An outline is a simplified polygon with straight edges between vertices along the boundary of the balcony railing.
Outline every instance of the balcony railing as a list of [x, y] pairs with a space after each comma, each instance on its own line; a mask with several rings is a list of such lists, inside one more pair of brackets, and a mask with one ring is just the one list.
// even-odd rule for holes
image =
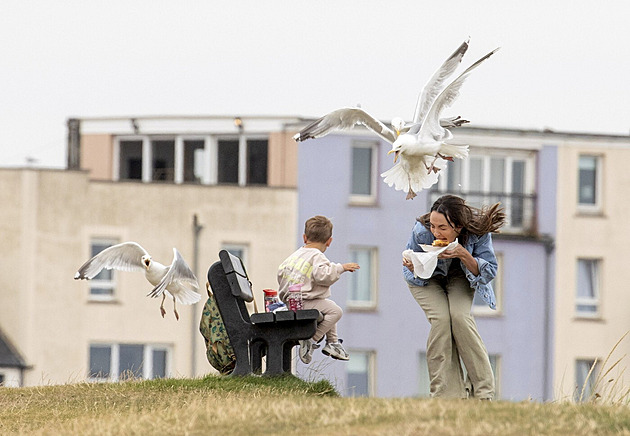
[[506, 214], [506, 224], [501, 230], [502, 233], [506, 233], [532, 235], [536, 235], [536, 195], [532, 194], [504, 193], [464, 192], [451, 192], [435, 190], [431, 190], [429, 197], [429, 208], [438, 197], [447, 194], [452, 194], [464, 198], [468, 205], [479, 208], [500, 202], [503, 207]]

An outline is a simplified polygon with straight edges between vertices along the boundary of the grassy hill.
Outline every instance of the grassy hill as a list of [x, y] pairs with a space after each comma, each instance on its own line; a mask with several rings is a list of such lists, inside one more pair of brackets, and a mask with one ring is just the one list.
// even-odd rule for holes
[[408, 435], [585, 435], [630, 434], [630, 407], [620, 404], [606, 405], [559, 403], [542, 404], [531, 402], [483, 402], [468, 400], [341, 398], [328, 382], [308, 383], [292, 376], [279, 378], [250, 377], [238, 378], [210, 376], [202, 379], [172, 379], [110, 383], [79, 384], [26, 388], [1, 388], [0, 393], [0, 434], [101, 435], [143, 435], [147, 434], [208, 435]]

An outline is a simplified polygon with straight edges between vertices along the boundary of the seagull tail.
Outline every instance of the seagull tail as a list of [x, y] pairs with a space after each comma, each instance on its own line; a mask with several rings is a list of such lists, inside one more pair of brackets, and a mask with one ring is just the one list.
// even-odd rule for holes
[[179, 292], [174, 294], [176, 301], [180, 304], [189, 305], [197, 303], [201, 298], [201, 294], [189, 288], [180, 287]]
[[440, 148], [440, 154], [451, 157], [456, 158], [463, 159], [468, 157], [469, 149], [468, 145], [459, 145], [449, 144], [443, 143]]
[[391, 187], [393, 186], [395, 190], [408, 191], [409, 189], [409, 179], [407, 173], [399, 162], [393, 166], [393, 167], [381, 174], [381, 176], [386, 184]]
[[437, 182], [438, 178], [438, 173], [432, 171], [430, 174], [425, 170], [417, 171], [410, 175], [405, 171], [400, 162], [387, 171], [381, 174], [385, 182], [391, 187], [393, 186], [396, 190], [407, 191], [411, 190], [417, 192], [429, 188]]

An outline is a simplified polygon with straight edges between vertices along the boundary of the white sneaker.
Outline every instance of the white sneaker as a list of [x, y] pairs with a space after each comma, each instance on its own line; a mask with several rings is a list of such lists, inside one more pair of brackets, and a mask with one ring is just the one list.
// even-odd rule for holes
[[320, 346], [311, 339], [306, 340], [300, 340], [299, 343], [300, 346], [299, 351], [299, 356], [303, 363], [308, 364], [312, 361], [312, 352]]
[[327, 343], [323, 349], [322, 348], [322, 353], [331, 357], [338, 360], [349, 361], [349, 356], [339, 341], [335, 343]]

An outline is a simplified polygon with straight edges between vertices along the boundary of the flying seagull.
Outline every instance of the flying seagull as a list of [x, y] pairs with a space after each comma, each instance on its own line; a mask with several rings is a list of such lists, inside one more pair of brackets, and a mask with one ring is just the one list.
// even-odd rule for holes
[[176, 248], [173, 248], [173, 259], [170, 266], [165, 266], [154, 260], [144, 248], [135, 242], [125, 242], [107, 248], [93, 257], [80, 267], [73, 279], [93, 279], [103, 268], [127, 271], [144, 271], [146, 279], [155, 287], [146, 295], [155, 298], [162, 296], [160, 310], [163, 318], [165, 314], [164, 303], [166, 296], [173, 298], [174, 314], [179, 321], [179, 315], [176, 308], [176, 302], [187, 305], [196, 303], [201, 299], [201, 295], [194, 290], [199, 288], [197, 279]]
[[[391, 120], [392, 129], [359, 107], [347, 107], [335, 110], [314, 121], [305, 127], [292, 138], [296, 141], [299, 142], [324, 136], [335, 130], [343, 130], [352, 128], [357, 125], [362, 125], [368, 128], [392, 145], [399, 135], [407, 131], [411, 128], [412, 124], [406, 124], [402, 118], [396, 117]], [[453, 117], [451, 118], [445, 118], [439, 121], [443, 127], [457, 127], [469, 122], [459, 117]]]
[[[443, 110], [451, 105], [459, 95], [460, 88], [465, 80], [474, 69], [496, 52], [498, 48], [485, 55], [469, 67], [447, 86], [443, 88], [444, 81], [452, 75], [462, 58], [468, 47], [468, 41], [465, 41], [444, 63], [437, 71], [425, 86], [419, 98], [411, 127], [404, 133], [397, 137], [388, 153], [395, 153], [394, 161], [395, 165], [389, 170], [381, 174], [388, 186], [394, 186], [396, 190], [407, 190], [407, 199], [413, 199], [416, 195], [415, 191], [427, 188], [437, 182], [437, 173], [442, 166], [445, 160], [462, 159], [468, 156], [468, 145], [446, 144], [453, 137], [452, 133], [441, 125], [440, 115]], [[396, 162], [400, 157], [400, 162]]]

